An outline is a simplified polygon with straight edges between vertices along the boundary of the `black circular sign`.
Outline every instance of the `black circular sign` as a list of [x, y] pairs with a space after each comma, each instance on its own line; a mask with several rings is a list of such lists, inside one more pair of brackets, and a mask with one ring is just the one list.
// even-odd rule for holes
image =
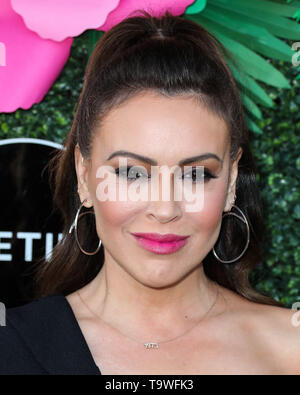
[[60, 145], [46, 140], [27, 138], [0, 140], [0, 175], [1, 179], [0, 232], [0, 299], [8, 308], [24, 304], [30, 299], [32, 288], [32, 279], [28, 273], [36, 260], [42, 257], [49, 258], [53, 247], [61, 238], [62, 220], [58, 212], [53, 210], [52, 192], [50, 188], [47, 164], [56, 151], [64, 148]]

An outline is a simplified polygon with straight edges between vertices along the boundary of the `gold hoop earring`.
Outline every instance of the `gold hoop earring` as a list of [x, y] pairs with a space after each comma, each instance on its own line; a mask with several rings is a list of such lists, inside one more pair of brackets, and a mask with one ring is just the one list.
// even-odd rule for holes
[[223, 263], [231, 263], [235, 262], [243, 256], [248, 247], [250, 240], [250, 231], [249, 224], [246, 217], [240, 208], [233, 204], [232, 208], [233, 207], [234, 207], [241, 213], [242, 217], [237, 214], [232, 212], [228, 212], [224, 214], [223, 214], [222, 218], [229, 215], [233, 215], [242, 221], [246, 224], [247, 232], [247, 239], [246, 244], [242, 252], [238, 257], [231, 260], [223, 260], [217, 256], [217, 255], [213, 246], [213, 253], [217, 260]]
[[88, 256], [94, 255], [98, 252], [100, 248], [102, 243], [101, 239], [99, 239], [99, 243], [97, 248], [96, 250], [92, 252], [88, 252], [83, 249], [80, 244], [78, 238], [77, 226], [79, 217], [80, 217], [86, 214], [90, 214], [90, 213], [94, 214], [94, 212], [92, 211], [87, 211], [80, 214], [79, 214], [82, 207], [84, 203], [87, 199], [85, 199], [81, 204], [77, 211], [75, 218], [71, 226], [70, 225], [69, 234], [73, 233], [72, 232], [73, 228], [75, 228], [75, 238], [79, 248], [85, 255], [90, 255]]

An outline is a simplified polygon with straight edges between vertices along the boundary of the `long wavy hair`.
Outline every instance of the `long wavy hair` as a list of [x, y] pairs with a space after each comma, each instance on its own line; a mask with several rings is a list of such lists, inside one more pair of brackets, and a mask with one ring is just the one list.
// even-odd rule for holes
[[[142, 91], [155, 91], [167, 97], [174, 97], [178, 95], [190, 95], [201, 104], [226, 121], [231, 139], [230, 155], [231, 163], [236, 157], [239, 147], [244, 150], [238, 164], [238, 175], [236, 183], [236, 204], [247, 217], [250, 227], [250, 243], [244, 255], [236, 263], [221, 264], [210, 251], [203, 261], [204, 271], [210, 279], [252, 301], [265, 304], [283, 305], [268, 296], [260, 293], [250, 286], [249, 273], [262, 259], [262, 248], [261, 243], [264, 233], [264, 226], [260, 198], [255, 176], [256, 166], [250, 148], [248, 132], [240, 96], [227, 61], [235, 62], [217, 38], [194, 21], [178, 16], [174, 16], [167, 11], [163, 16], [155, 17], [146, 11], [138, 10], [139, 15], [128, 17], [108, 31], [100, 38], [89, 60], [84, 78], [84, 83], [71, 129], [66, 137], [63, 150], [59, 151], [49, 163], [55, 206], [61, 211], [64, 221], [63, 238], [53, 249], [51, 259], [38, 261], [34, 278], [35, 298], [57, 293], [68, 294], [84, 286], [95, 277], [104, 264], [103, 244], [96, 255], [90, 256], [83, 254], [77, 246], [74, 234], [68, 232], [81, 203], [78, 196], [74, 154], [74, 149], [77, 142], [84, 158], [90, 158], [92, 138], [95, 129], [101, 127], [101, 121], [110, 110]], [[222, 225], [215, 249], [225, 261], [239, 256], [247, 239], [246, 227], [241, 221], [229, 215]], [[98, 244], [93, 215], [84, 215], [80, 221], [81, 243], [87, 251], [93, 251]]]

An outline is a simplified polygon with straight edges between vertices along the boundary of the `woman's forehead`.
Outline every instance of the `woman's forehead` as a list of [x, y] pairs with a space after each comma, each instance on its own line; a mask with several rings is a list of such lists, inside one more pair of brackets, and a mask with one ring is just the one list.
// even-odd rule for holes
[[192, 98], [180, 97], [169, 98], [146, 93], [132, 98], [108, 113], [101, 123], [101, 127], [95, 130], [93, 149], [102, 151], [104, 155], [114, 150], [143, 151], [152, 151], [162, 158], [169, 153], [188, 153], [198, 151], [214, 151], [222, 156], [229, 142], [229, 135], [227, 126], [225, 121], [214, 114], [202, 105], [195, 102]]

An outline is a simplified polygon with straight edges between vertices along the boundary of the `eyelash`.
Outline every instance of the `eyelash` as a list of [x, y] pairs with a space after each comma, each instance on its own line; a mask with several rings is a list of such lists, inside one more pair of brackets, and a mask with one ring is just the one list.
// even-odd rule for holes
[[[205, 169], [204, 170], [204, 177], [205, 181], [203, 182], [207, 182], [212, 178], [219, 178]], [[133, 167], [120, 167], [122, 168], [117, 168], [116, 167], [115, 172], [119, 178], [120, 174], [120, 171], [122, 171], [126, 170], [126, 176], [128, 179], [128, 170], [129, 170]], [[196, 171], [195, 167], [187, 174], [193, 173]], [[135, 174], [137, 173], [141, 174], [142, 173], [137, 170], [136, 169]], [[147, 176], [147, 179], [150, 179], [151, 177], [152, 176]], [[193, 180], [192, 182], [194, 183], [198, 182]], [[132, 182], [132, 178], [128, 180]], [[121, 175], [122, 177], [122, 172]], [[134, 180], [136, 180], [135, 178]], [[200, 181], [202, 181], [201, 179]]]

